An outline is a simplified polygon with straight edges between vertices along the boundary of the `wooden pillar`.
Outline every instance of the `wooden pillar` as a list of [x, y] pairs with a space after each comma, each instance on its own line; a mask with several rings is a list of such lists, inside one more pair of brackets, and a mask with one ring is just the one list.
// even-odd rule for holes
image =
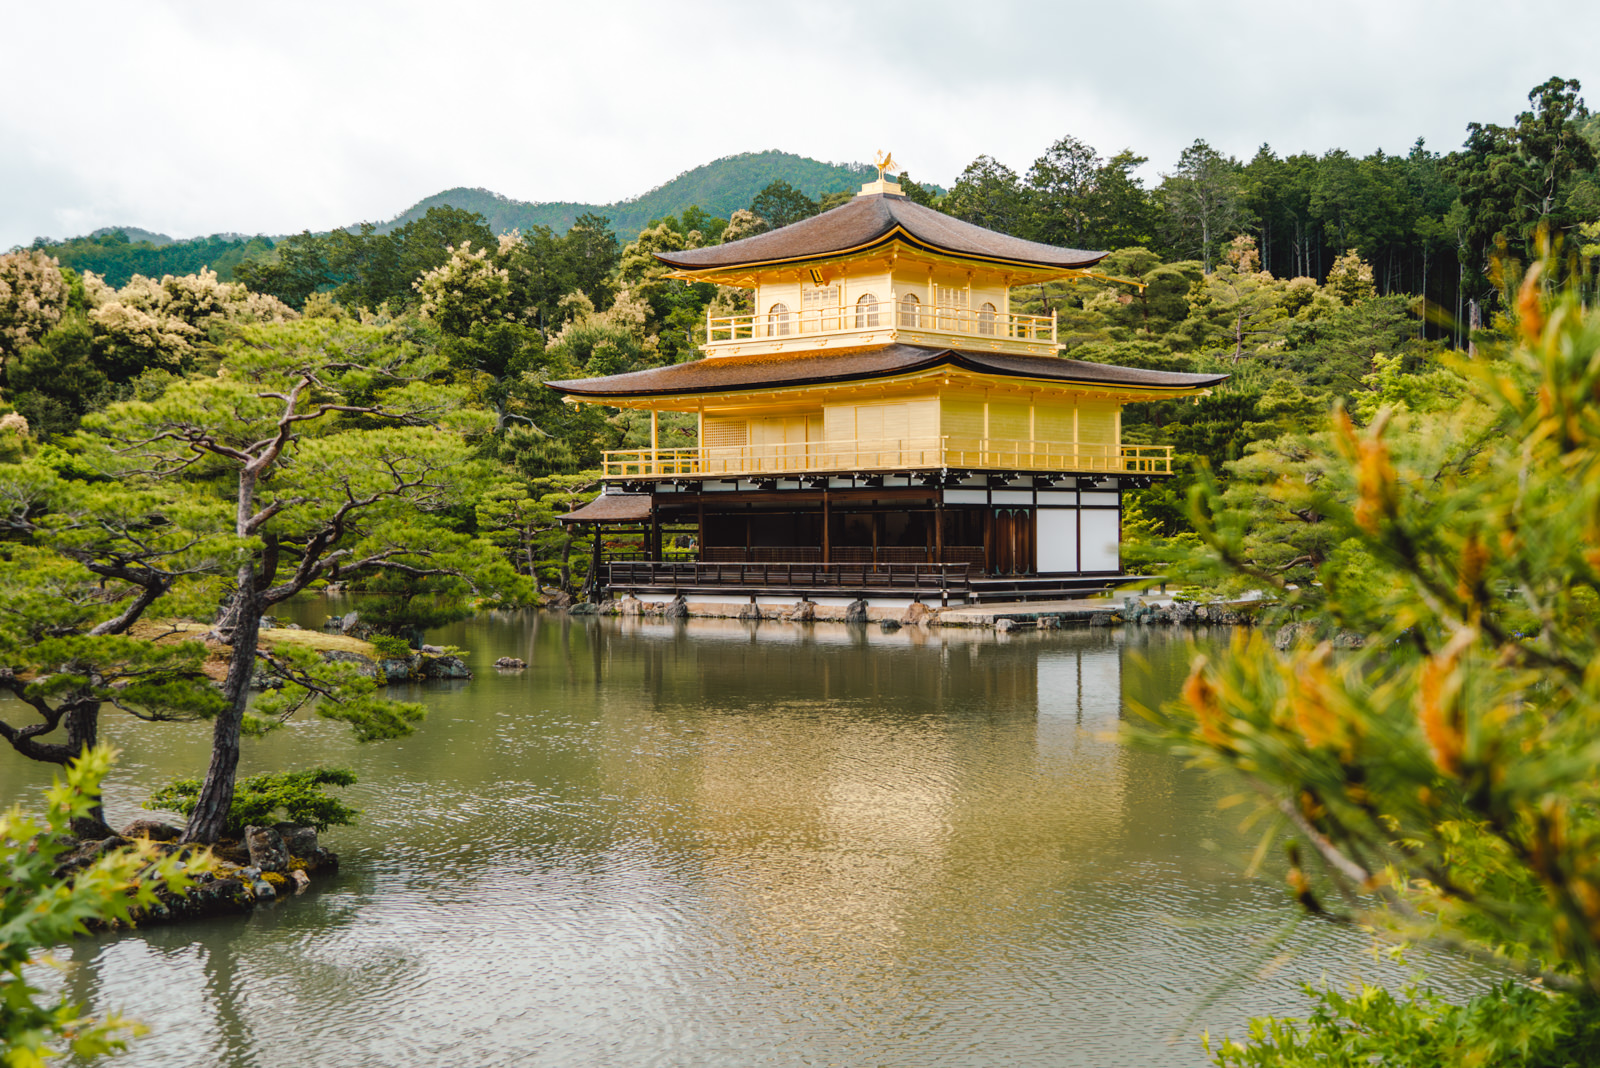
[[822, 562], [826, 564], [831, 563], [831, 501], [826, 487], [824, 487], [822, 501]]
[[944, 563], [943, 547], [943, 534], [944, 512], [943, 491], [939, 490], [935, 498], [935, 519], [934, 546], [935, 554], [934, 563]]
[[660, 521], [656, 503], [652, 495], [648, 532], [648, 538], [647, 551], [649, 559], [658, 561], [662, 559]]
[[705, 516], [704, 500], [697, 500], [696, 510], [697, 530], [697, 557], [699, 561], [705, 561], [706, 557], [705, 549], [706, 545]]
[[993, 572], [994, 562], [994, 513], [992, 505], [984, 505], [983, 523], [984, 570], [987, 574]]
[[1023, 533], [1025, 548], [1022, 562], [1024, 571], [1030, 575], [1037, 574], [1037, 522], [1038, 512], [1036, 507], [1025, 510], [1025, 523]]
[[[653, 475], [660, 476], [659, 458], [658, 454], [659, 446], [659, 412], [652, 408], [650, 415], [651, 449], [651, 470]], [[652, 508], [652, 525], [654, 525], [654, 512]]]

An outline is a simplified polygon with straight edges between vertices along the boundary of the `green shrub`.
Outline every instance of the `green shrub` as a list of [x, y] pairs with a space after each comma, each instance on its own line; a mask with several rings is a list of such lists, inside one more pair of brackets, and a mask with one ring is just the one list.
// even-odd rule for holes
[[141, 1025], [112, 1013], [96, 1020], [74, 999], [72, 983], [63, 991], [48, 992], [32, 985], [32, 978], [45, 973], [40, 963], [50, 948], [87, 931], [91, 922], [129, 921], [141, 910], [157, 904], [157, 889], [181, 894], [194, 884], [192, 873], [210, 866], [201, 855], [163, 854], [149, 840], [111, 851], [65, 879], [53, 874], [62, 857], [78, 843], [70, 835], [71, 820], [90, 816], [98, 801], [101, 782], [113, 763], [113, 749], [102, 744], [71, 763], [47, 793], [43, 818], [26, 815], [18, 805], [0, 812], [0, 1063], [9, 1066], [43, 1066], [48, 1058], [68, 1052], [83, 1060], [126, 1048], [127, 1038], [144, 1031]]
[[1218, 1068], [1390, 1068], [1433, 1068], [1444, 1065], [1481, 1065], [1499, 1068], [1559, 1068], [1596, 1063], [1600, 1055], [1600, 1020], [1591, 997], [1556, 996], [1510, 980], [1460, 1006], [1449, 1004], [1428, 990], [1409, 986], [1399, 998], [1383, 988], [1365, 986], [1346, 994], [1331, 989], [1307, 987], [1315, 1008], [1307, 1020], [1252, 1019], [1248, 1044], [1227, 1040], [1206, 1047]]
[[374, 634], [369, 638], [370, 643], [382, 659], [402, 659], [409, 658], [414, 651], [406, 639], [384, 634]]
[[[246, 826], [265, 826], [282, 821], [312, 826], [321, 831], [335, 825], [353, 824], [360, 811], [324, 793], [325, 786], [349, 786], [357, 781], [353, 773], [345, 769], [315, 768], [302, 771], [255, 775], [241, 780], [236, 786], [233, 802], [223, 831], [224, 836], [238, 838]], [[171, 783], [152, 794], [143, 807], [175, 811], [187, 816], [193, 813], [202, 784], [196, 779], [181, 779]]]

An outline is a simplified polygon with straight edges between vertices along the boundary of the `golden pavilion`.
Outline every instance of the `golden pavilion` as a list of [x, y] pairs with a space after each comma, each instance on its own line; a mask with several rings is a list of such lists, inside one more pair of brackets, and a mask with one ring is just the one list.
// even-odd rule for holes
[[[1012, 311], [1012, 287], [1083, 275], [1107, 254], [1029, 242], [966, 223], [909, 200], [882, 172], [851, 201], [812, 218], [724, 245], [657, 254], [679, 278], [753, 290], [753, 314], [708, 318], [704, 359], [594, 379], [550, 382], [568, 401], [650, 411], [653, 447], [605, 453], [603, 495], [565, 518], [573, 523], [635, 524], [646, 533], [644, 559], [611, 561], [599, 579], [615, 593], [684, 595], [689, 602], [854, 602], [890, 609], [917, 599], [949, 603], [1070, 596], [1123, 582], [1119, 549], [1122, 492], [1171, 475], [1171, 447], [1123, 445], [1120, 414], [1126, 403], [1201, 394], [1227, 377], [1133, 369], [1060, 358], [1055, 318]], [[658, 448], [657, 415], [662, 411], [695, 414], [699, 442], [692, 448]], [[662, 555], [664, 533], [680, 548], [670, 559]]]

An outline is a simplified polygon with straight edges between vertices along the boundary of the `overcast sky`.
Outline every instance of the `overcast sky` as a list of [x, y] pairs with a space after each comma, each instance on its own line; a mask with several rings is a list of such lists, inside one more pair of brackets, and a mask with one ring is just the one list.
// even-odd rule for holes
[[388, 218], [443, 188], [478, 185], [521, 200], [607, 202], [639, 194], [720, 155], [775, 148], [827, 160], [865, 160], [886, 148], [915, 176], [947, 184], [981, 152], [1022, 171], [1055, 139], [1070, 133], [1108, 154], [1128, 146], [1149, 157], [1152, 182], [1194, 138], [1246, 158], [1264, 141], [1280, 151], [1404, 152], [1419, 135], [1438, 151], [1459, 147], [1468, 121], [1506, 122], [1525, 106], [1528, 89], [1553, 74], [1583, 79], [1600, 107], [1600, 0], [1410, 2], [1406, 0], [1057, 2], [865, 3], [425, 2], [209, 3], [0, 0], [0, 65], [9, 98], [0, 110], [0, 248], [117, 224], [188, 236], [224, 231], [283, 233]]

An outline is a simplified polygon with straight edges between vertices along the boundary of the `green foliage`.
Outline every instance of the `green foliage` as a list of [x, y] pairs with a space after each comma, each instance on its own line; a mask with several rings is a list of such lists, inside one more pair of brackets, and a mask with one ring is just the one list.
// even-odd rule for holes
[[380, 657], [387, 659], [403, 659], [412, 655], [414, 651], [412, 645], [406, 638], [383, 634], [373, 634], [368, 640]]
[[1223, 244], [1243, 229], [1247, 223], [1243, 198], [1242, 168], [1237, 160], [1222, 155], [1202, 140], [1197, 140], [1181, 153], [1173, 172], [1165, 177], [1158, 196], [1166, 217], [1167, 235], [1176, 249], [1186, 256], [1201, 260], [1208, 274], [1218, 258]]
[[987, 155], [981, 155], [965, 169], [940, 205], [941, 210], [963, 220], [1001, 233], [1026, 236], [1029, 215], [1026, 196], [1017, 173]]
[[[393, 570], [377, 574], [361, 582], [360, 589], [367, 597], [363, 603], [363, 620], [382, 636], [392, 636], [416, 647], [421, 645], [424, 631], [469, 618], [475, 610], [472, 585], [455, 575], [418, 575]], [[497, 553], [488, 566], [505, 566]], [[516, 604], [519, 598], [512, 596], [507, 599]], [[510, 582], [507, 575], [501, 581]]]
[[72, 430], [81, 416], [101, 401], [112, 383], [94, 353], [94, 330], [85, 315], [71, 315], [55, 327], [36, 344], [24, 349], [6, 371], [6, 382], [19, 412], [27, 418], [35, 433], [44, 439]]
[[410, 735], [427, 711], [421, 703], [398, 701], [385, 696], [376, 678], [363, 672], [363, 665], [346, 658], [324, 660], [315, 650], [280, 642], [264, 657], [264, 672], [282, 684], [260, 694], [242, 715], [242, 732], [258, 737], [279, 727], [309, 703], [318, 717], [346, 723], [359, 743], [389, 740]]
[[1445, 172], [1457, 183], [1465, 211], [1460, 234], [1460, 261], [1481, 283], [1491, 274], [1490, 261], [1497, 256], [1528, 262], [1538, 255], [1537, 233], [1564, 233], [1593, 218], [1583, 218], [1584, 209], [1593, 210], [1594, 171], [1600, 163], [1595, 146], [1582, 134], [1589, 113], [1577, 95], [1581, 87], [1578, 81], [1554, 77], [1528, 92], [1531, 110], [1520, 113], [1512, 126], [1472, 123], [1464, 148], [1448, 157]]
[[336, 230], [323, 236], [304, 233], [281, 240], [266, 257], [244, 261], [235, 268], [234, 276], [255, 291], [271, 295], [298, 309], [314, 291], [332, 289], [337, 302], [352, 307], [376, 309], [390, 304], [397, 308], [413, 301], [413, 283], [421, 274], [444, 265], [453, 249], [469, 243], [480, 249], [495, 245], [495, 236], [479, 214], [451, 207], [431, 207], [422, 216], [384, 233], [368, 222], [353, 230]]
[[[246, 826], [269, 826], [280, 821], [311, 826], [322, 832], [329, 827], [353, 824], [360, 812], [327, 794], [324, 789], [330, 786], [347, 787], [356, 783], [356, 776], [347, 769], [320, 767], [301, 771], [259, 774], [242, 779], [237, 785], [224, 829], [225, 836], [240, 839]], [[181, 779], [155, 791], [144, 804], [144, 808], [175, 811], [187, 816], [194, 810], [202, 786], [198, 779]]]
[[35, 241], [32, 247], [57, 259], [62, 265], [80, 272], [93, 272], [115, 289], [127, 285], [135, 275], [157, 278], [167, 275], [189, 275], [210, 268], [223, 281], [233, 281], [233, 269], [245, 259], [267, 255], [275, 247], [272, 239], [261, 236], [250, 238], [217, 235], [180, 241], [140, 239], [126, 230], [118, 229], [56, 243]]
[[749, 209], [756, 215], [766, 220], [775, 228], [787, 226], [817, 214], [820, 209], [818, 203], [782, 179], [777, 179], [767, 185], [750, 202]]
[[563, 590], [576, 589], [587, 570], [592, 533], [576, 531], [558, 522], [558, 517], [579, 507], [592, 498], [600, 486], [598, 472], [565, 475], [551, 475], [525, 482], [503, 482], [487, 491], [477, 503], [477, 525], [484, 535], [500, 546], [506, 557], [521, 572]]
[[1316, 1007], [1304, 1022], [1262, 1018], [1251, 1022], [1248, 1045], [1226, 1040], [1208, 1049], [1219, 1068], [1368, 1068], [1379, 1063], [1387, 1068], [1434, 1068], [1445, 1065], [1493, 1065], [1497, 1068], [1573, 1068], [1600, 1060], [1600, 1005], [1587, 998], [1557, 997], [1510, 981], [1462, 1006], [1446, 1003], [1428, 990], [1412, 986], [1400, 998], [1385, 989], [1364, 985], [1346, 995], [1330, 989], [1306, 988]]
[[[214, 717], [218, 749], [237, 759], [237, 733], [268, 730], [311, 702], [320, 716], [345, 721], [363, 741], [405, 734], [423, 712], [417, 705], [390, 701], [351, 662], [325, 662], [312, 650], [281, 643], [271, 651], [256, 648], [256, 623], [264, 611], [316, 583], [338, 580], [392, 586], [399, 594], [394, 626], [426, 624], [422, 611], [460, 613], [471, 604], [525, 603], [532, 593], [495, 546], [461, 529], [490, 468], [467, 438], [485, 435], [493, 421], [465, 404], [469, 392], [447, 380], [451, 368], [437, 348], [418, 345], [418, 331], [323, 314], [296, 322], [236, 326], [220, 347], [224, 367], [216, 376], [179, 378], [148, 398], [121, 402], [86, 417], [68, 464], [46, 453], [0, 469], [0, 520], [23, 541], [13, 559], [25, 567], [0, 569], [0, 648], [0, 683], [39, 724], [4, 734], [26, 757], [61, 762], [94, 737], [100, 706], [108, 703], [151, 718]], [[201, 647], [175, 642], [142, 618], [156, 606], [166, 613], [211, 617], [223, 601], [215, 626], [234, 646], [221, 698], [201, 671]], [[210, 841], [233, 785], [231, 775], [210, 779], [190, 837]], [[284, 683], [247, 707], [249, 681], [263, 670]], [[62, 724], [68, 729], [65, 743], [39, 737]]]
[[[1399, 939], [1443, 946], [1536, 977], [1556, 996], [1548, 1007], [1506, 988], [1461, 1010], [1370, 994], [1357, 1004], [1324, 995], [1324, 1020], [1305, 1027], [1258, 1024], [1251, 1052], [1230, 1049], [1222, 1063], [1312, 1063], [1274, 1060], [1275, 1052], [1310, 1058], [1335, 1036], [1393, 1063], [1440, 1063], [1400, 1059], [1417, 1028], [1488, 1050], [1487, 1058], [1450, 1063], [1588, 1063], [1595, 1033], [1566, 1024], [1592, 1015], [1600, 984], [1600, 673], [1600, 548], [1600, 414], [1594, 382], [1600, 362], [1600, 317], [1569, 290], [1545, 293], [1536, 267], [1523, 282], [1513, 344], [1498, 359], [1458, 363], [1464, 399], [1430, 414], [1380, 412], [1364, 430], [1339, 413], [1332, 432], [1297, 443], [1297, 460], [1264, 464], [1253, 483], [1263, 505], [1213, 497], [1198, 518], [1215, 565], [1311, 620], [1371, 636], [1362, 651], [1335, 658], [1328, 642], [1279, 652], [1263, 637], [1241, 634], [1219, 663], [1198, 658], [1180, 701], [1165, 711], [1168, 743], [1199, 765], [1247, 784], [1272, 837], [1285, 825], [1296, 839], [1289, 851], [1289, 885], [1306, 910]], [[1263, 510], [1306, 511], [1300, 536], [1261, 527]], [[1496, 1059], [1510, 1049], [1527, 1061]]]
[[190, 873], [205, 865], [203, 855], [164, 855], [148, 839], [108, 853], [64, 879], [53, 874], [63, 855], [79, 843], [69, 836], [72, 820], [88, 817], [97, 810], [100, 785], [112, 764], [114, 752], [104, 745], [81, 754], [47, 792], [43, 819], [27, 816], [18, 805], [0, 815], [0, 1061], [10, 1068], [42, 1068], [47, 1058], [67, 1052], [85, 1059], [127, 1048], [127, 1039], [142, 1032], [143, 1027], [115, 1014], [95, 1021], [65, 993], [50, 998], [24, 978], [24, 967], [46, 959], [41, 952], [87, 930], [90, 923], [132, 922], [138, 909], [155, 904], [157, 891], [181, 892], [194, 884]]

